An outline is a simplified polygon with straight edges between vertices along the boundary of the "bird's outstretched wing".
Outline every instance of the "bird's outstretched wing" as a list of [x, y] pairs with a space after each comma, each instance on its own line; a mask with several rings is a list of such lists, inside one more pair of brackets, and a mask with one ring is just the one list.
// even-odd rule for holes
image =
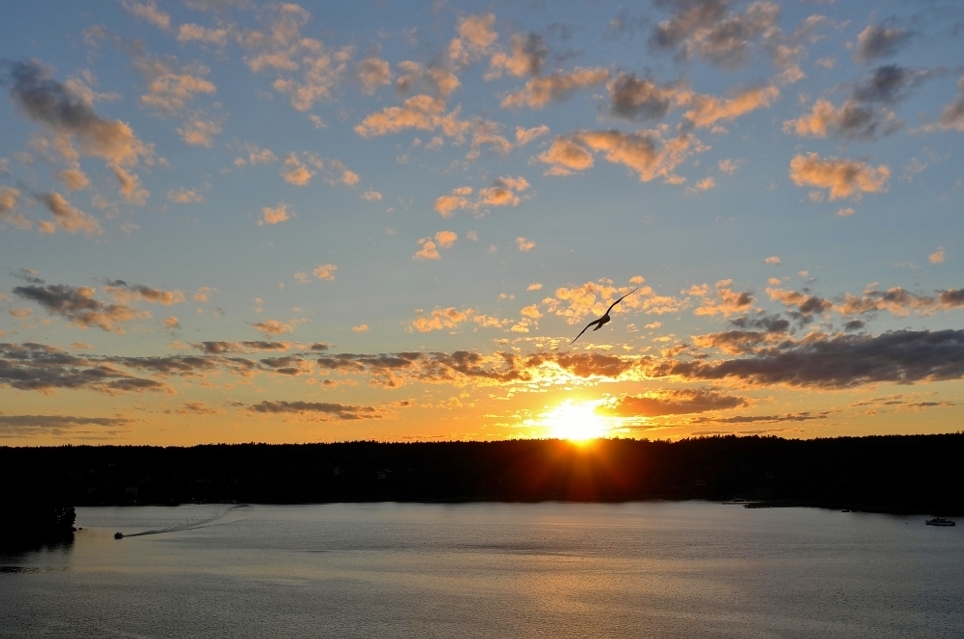
[[599, 320], [594, 320], [588, 324], [582, 330], [570, 343], [570, 345], [574, 343], [589, 327], [599, 322]]
[[614, 302], [612, 304], [609, 308], [606, 313], [607, 314], [620, 302], [627, 297], [635, 292], [639, 288], [637, 287], [631, 291], [618, 299]]

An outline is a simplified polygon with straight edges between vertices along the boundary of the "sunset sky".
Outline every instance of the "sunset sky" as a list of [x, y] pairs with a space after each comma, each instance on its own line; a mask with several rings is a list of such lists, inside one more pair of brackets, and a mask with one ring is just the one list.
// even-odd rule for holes
[[[637, 2], [306, 2], [301, 5], [242, 0], [48, 0], [8, 4], [0, 30], [0, 445], [449, 440], [601, 435], [652, 439], [735, 433], [803, 437], [960, 431], [964, 410], [964, 4], [950, 0], [890, 2], [663, 0]], [[575, 335], [633, 287], [601, 330]]]

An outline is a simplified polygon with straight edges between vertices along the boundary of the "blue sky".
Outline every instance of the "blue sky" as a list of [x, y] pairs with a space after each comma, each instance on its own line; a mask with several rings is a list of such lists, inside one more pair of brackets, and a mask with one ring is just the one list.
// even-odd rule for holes
[[[574, 423], [586, 423], [584, 435], [674, 438], [715, 433], [764, 433], [795, 437], [957, 430], [960, 420], [964, 369], [961, 136], [964, 131], [964, 10], [950, 2], [738, 2], [727, 0], [657, 0], [628, 7], [617, 3], [265, 3], [237, 0], [16, 3], [0, 26], [0, 247], [0, 434], [9, 445], [92, 442], [183, 444], [218, 441], [486, 439], [572, 435]], [[571, 338], [634, 286], [603, 329]]]

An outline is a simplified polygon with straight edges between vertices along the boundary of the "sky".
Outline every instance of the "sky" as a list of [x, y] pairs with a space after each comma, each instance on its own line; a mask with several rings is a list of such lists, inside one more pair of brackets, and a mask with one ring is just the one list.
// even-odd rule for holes
[[[728, 434], [805, 438], [960, 431], [964, 409], [964, 6], [954, 1], [646, 0], [639, 2], [345, 2], [264, 3], [257, 0], [47, 0], [5, 7], [0, 40], [0, 445], [487, 440], [593, 436], [667, 439]], [[623, 295], [608, 324], [573, 337]]]

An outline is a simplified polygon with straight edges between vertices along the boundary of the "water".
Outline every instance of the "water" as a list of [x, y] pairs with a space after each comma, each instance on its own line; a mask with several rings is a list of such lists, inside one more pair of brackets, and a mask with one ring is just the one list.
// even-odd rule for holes
[[[83, 527], [71, 546], [0, 557], [0, 637], [253, 638], [288, 637], [632, 637], [887, 638], [964, 637], [964, 528], [925, 527], [924, 516], [904, 517], [807, 509], [749, 509], [704, 502], [619, 504], [345, 504], [306, 506], [200, 506], [78, 509], [77, 525]], [[114, 531], [125, 532], [125, 539], [113, 540]]]

